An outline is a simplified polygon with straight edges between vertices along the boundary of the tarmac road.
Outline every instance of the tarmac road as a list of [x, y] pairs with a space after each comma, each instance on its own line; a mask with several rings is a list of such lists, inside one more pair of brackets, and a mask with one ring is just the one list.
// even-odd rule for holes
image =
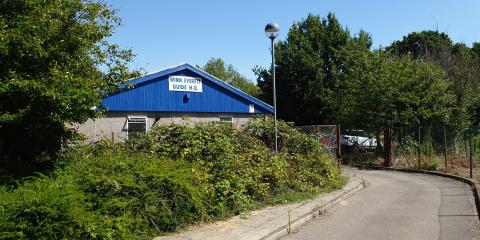
[[344, 171], [350, 171], [364, 178], [368, 183], [367, 188], [361, 191], [351, 198], [342, 202], [338, 206], [302, 227], [298, 232], [288, 235], [283, 239], [296, 239], [300, 240], [317, 239], [337, 240], [341, 239], [366, 240], [407, 239], [405, 240], [454, 239], [464, 240], [469, 239], [480, 239], [480, 227], [473, 195], [469, 185], [452, 179], [428, 175], [376, 170], [359, 170], [348, 168]]

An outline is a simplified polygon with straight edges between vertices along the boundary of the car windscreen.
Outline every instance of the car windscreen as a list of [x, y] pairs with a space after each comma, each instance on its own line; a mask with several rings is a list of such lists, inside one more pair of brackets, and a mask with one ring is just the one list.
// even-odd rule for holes
[[346, 132], [345, 130], [345, 135], [356, 136], [368, 138], [370, 138], [370, 136], [367, 132], [358, 130], [347, 130]]

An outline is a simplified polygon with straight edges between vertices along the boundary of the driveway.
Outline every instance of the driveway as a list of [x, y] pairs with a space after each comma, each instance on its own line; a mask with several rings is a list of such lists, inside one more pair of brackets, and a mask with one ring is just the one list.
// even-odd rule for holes
[[326, 239], [330, 240], [345, 239], [367, 240], [382, 239], [404, 239], [412, 240], [417, 239], [421, 240], [426, 239], [480, 239], [480, 227], [473, 195], [468, 184], [451, 179], [428, 175], [376, 170], [358, 170], [346, 167], [345, 171], [354, 173], [364, 178], [368, 183], [368, 187], [346, 201], [341, 202], [338, 206], [302, 227], [298, 232], [287, 236], [283, 239]]

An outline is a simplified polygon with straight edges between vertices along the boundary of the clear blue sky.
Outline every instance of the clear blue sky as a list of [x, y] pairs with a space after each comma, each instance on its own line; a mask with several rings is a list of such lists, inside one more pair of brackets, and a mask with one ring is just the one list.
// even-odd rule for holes
[[240, 0], [236, 1], [220, 0], [160, 0], [106, 0], [112, 7], [119, 10], [118, 14], [123, 20], [123, 25], [117, 29], [111, 40], [125, 48], [132, 48], [137, 55], [133, 67], [141, 67], [149, 72], [183, 62], [194, 64], [203, 65], [212, 57], [222, 58], [225, 62], [233, 65], [242, 74], [254, 81], [255, 77], [251, 70], [255, 65], [266, 66], [270, 65], [269, 41], [264, 34], [264, 27], [268, 22], [275, 21], [280, 25], [281, 30], [279, 38], [284, 39], [292, 23], [299, 21], [311, 13], [325, 17], [329, 11], [334, 12], [341, 23], [355, 33], [362, 29], [372, 34], [374, 47], [385, 46], [411, 32], [429, 29], [445, 32], [456, 42], [463, 42], [470, 46], [472, 42], [480, 42], [480, 0], [405, 0], [399, 1], [365, 0], [361, 1], [321, 0]]

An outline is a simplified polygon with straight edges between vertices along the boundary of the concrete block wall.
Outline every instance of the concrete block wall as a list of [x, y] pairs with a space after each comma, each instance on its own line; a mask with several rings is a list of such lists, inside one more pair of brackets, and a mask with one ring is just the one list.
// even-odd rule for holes
[[87, 138], [87, 142], [95, 142], [106, 139], [117, 141], [124, 141], [128, 136], [128, 117], [147, 117], [147, 131], [157, 124], [163, 125], [167, 125], [172, 123], [183, 124], [201, 122], [209, 122], [220, 121], [220, 117], [233, 117], [233, 125], [240, 127], [258, 115], [252, 114], [224, 113], [174, 113], [152, 112], [107, 112], [103, 117], [94, 119], [89, 119], [84, 123], [73, 127]]

